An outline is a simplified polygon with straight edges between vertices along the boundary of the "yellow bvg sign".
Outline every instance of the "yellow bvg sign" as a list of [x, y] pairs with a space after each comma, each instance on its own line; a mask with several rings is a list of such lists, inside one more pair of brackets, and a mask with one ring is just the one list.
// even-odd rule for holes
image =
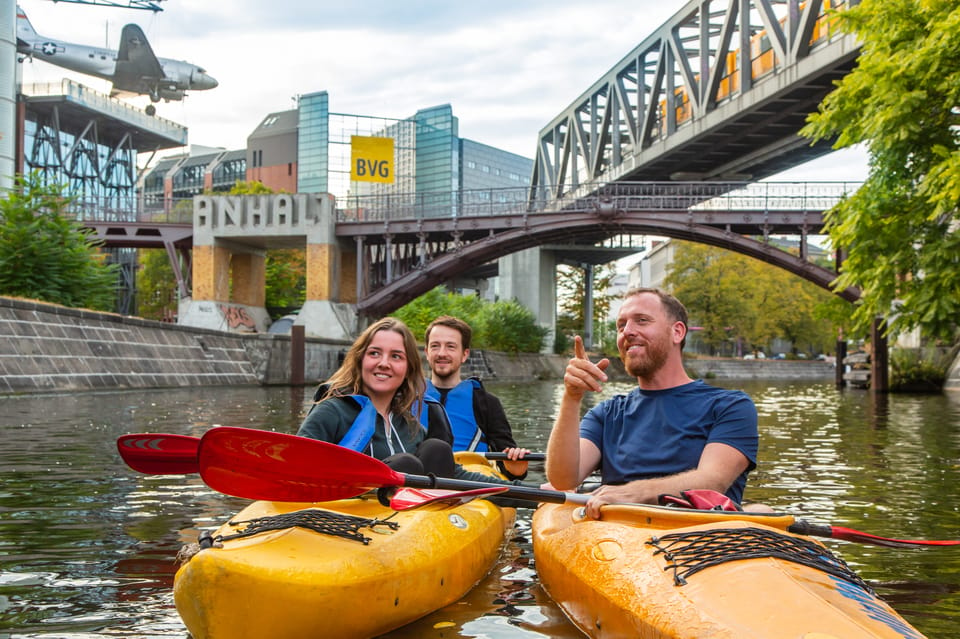
[[390, 137], [351, 136], [351, 180], [390, 183], [394, 183], [394, 139]]

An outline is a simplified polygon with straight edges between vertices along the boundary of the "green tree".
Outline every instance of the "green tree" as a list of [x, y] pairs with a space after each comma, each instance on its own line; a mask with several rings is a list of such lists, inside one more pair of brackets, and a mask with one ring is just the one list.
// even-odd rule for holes
[[138, 262], [140, 267], [137, 277], [137, 312], [139, 316], [149, 319], [162, 320], [169, 319], [175, 315], [178, 309], [177, 283], [165, 249], [139, 249], [138, 254]]
[[458, 317], [470, 324], [473, 330], [472, 348], [496, 350], [506, 352], [539, 352], [543, 346], [547, 331], [538, 325], [533, 313], [515, 301], [488, 302], [474, 295], [461, 295], [445, 291], [442, 287], [437, 287], [400, 308], [392, 314], [406, 323], [421, 342], [427, 327], [439, 315], [450, 315]]
[[[555, 349], [559, 354], [572, 348], [573, 336], [582, 335], [585, 324], [585, 279], [583, 269], [567, 265], [560, 265], [557, 269], [557, 289], [559, 310], [557, 321], [557, 335], [555, 341]], [[602, 339], [594, 339], [594, 348], [602, 346], [603, 336], [612, 304], [620, 295], [610, 292], [616, 273], [614, 266], [610, 264], [595, 266], [593, 277], [593, 317], [594, 335]]]
[[692, 324], [702, 327], [698, 337], [716, 353], [730, 352], [727, 347], [739, 341], [745, 350], [766, 349], [776, 337], [791, 341], [797, 350], [825, 352], [831, 350], [836, 338], [835, 317], [822, 311], [821, 307], [832, 307], [833, 294], [784, 270], [727, 250], [695, 243], [677, 241], [675, 256], [664, 285], [686, 305]]
[[81, 307], [99, 310], [110, 310], [115, 306], [118, 271], [118, 265], [107, 263], [95, 240], [68, 212], [70, 200], [63, 185], [43, 184], [38, 174], [32, 173], [18, 178], [14, 186], [0, 201], [0, 294], [36, 299], [72, 307]]
[[510, 301], [499, 301], [484, 305], [481, 310], [480, 321], [481, 347], [504, 352], [538, 352], [542, 349], [548, 330], [538, 325], [534, 313], [514, 300]]
[[954, 0], [865, 0], [860, 4], [837, 14], [842, 29], [855, 35], [863, 43], [857, 66], [822, 103], [818, 112], [811, 115], [801, 134], [816, 140], [836, 138], [835, 149], [863, 143], [870, 155], [869, 175], [861, 189], [827, 213], [827, 228], [832, 244], [848, 251], [837, 286], [859, 286], [863, 293], [854, 315], [855, 329], [864, 335], [876, 316], [884, 317], [893, 335], [918, 326], [926, 336], [954, 337], [960, 312], [960, 238], [958, 212], [960, 200], [960, 142], [958, 136], [960, 93], [960, 5]]
[[744, 261], [738, 259], [728, 251], [700, 244], [681, 242], [677, 246], [665, 285], [687, 307], [691, 322], [703, 329], [699, 333], [700, 339], [711, 348], [712, 353], [722, 352], [722, 346], [750, 332], [755, 319], [752, 315], [753, 307], [744, 301], [744, 288], [750, 284]]

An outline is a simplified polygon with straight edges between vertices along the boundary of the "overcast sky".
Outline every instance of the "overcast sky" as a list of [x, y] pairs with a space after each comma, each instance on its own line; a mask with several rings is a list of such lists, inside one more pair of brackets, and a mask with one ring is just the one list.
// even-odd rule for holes
[[[189, 61], [204, 67], [221, 84], [217, 89], [190, 93], [183, 102], [159, 103], [156, 114], [188, 126], [190, 144], [236, 149], [246, 147], [246, 139], [267, 113], [294, 108], [294, 95], [328, 90], [332, 112], [395, 118], [411, 117], [420, 108], [449, 103], [459, 120], [460, 136], [533, 158], [539, 130], [685, 4], [679, 0], [368, 0], [359, 3], [340, 0], [167, 0], [160, 13], [38, 0], [20, 0], [20, 5], [39, 34], [78, 43], [115, 48], [124, 23], [140, 24], [158, 56]], [[864, 152], [844, 150], [786, 173], [781, 179], [816, 180], [861, 180], [867, 172]], [[88, 76], [75, 75], [40, 61], [23, 63], [24, 83], [57, 81], [65, 75], [106, 93], [110, 84]], [[148, 99], [131, 100], [142, 107]]]

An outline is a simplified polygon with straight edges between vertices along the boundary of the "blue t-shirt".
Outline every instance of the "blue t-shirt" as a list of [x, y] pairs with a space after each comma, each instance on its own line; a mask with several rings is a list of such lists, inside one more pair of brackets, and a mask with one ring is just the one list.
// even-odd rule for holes
[[698, 380], [681, 386], [663, 390], [646, 391], [638, 388], [625, 395], [618, 395], [595, 406], [583, 418], [580, 425], [580, 436], [594, 443], [601, 452], [601, 479], [604, 484], [620, 484], [635, 480], [672, 475], [696, 468], [703, 450], [708, 443], [724, 443], [740, 451], [749, 461], [749, 466], [726, 491], [727, 496], [740, 504], [749, 471], [755, 468], [759, 441], [757, 412], [753, 401], [744, 392], [717, 388]]

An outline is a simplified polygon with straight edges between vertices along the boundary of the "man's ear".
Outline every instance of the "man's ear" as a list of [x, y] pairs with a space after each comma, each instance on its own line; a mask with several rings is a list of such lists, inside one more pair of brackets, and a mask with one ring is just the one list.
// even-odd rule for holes
[[682, 321], [678, 321], [673, 324], [673, 339], [674, 343], [679, 344], [683, 341], [686, 336], [687, 332], [687, 327]]
[[462, 363], [466, 361], [469, 357], [470, 353], [470, 349], [466, 348], [465, 350], [464, 348], [463, 362], [460, 363]]

